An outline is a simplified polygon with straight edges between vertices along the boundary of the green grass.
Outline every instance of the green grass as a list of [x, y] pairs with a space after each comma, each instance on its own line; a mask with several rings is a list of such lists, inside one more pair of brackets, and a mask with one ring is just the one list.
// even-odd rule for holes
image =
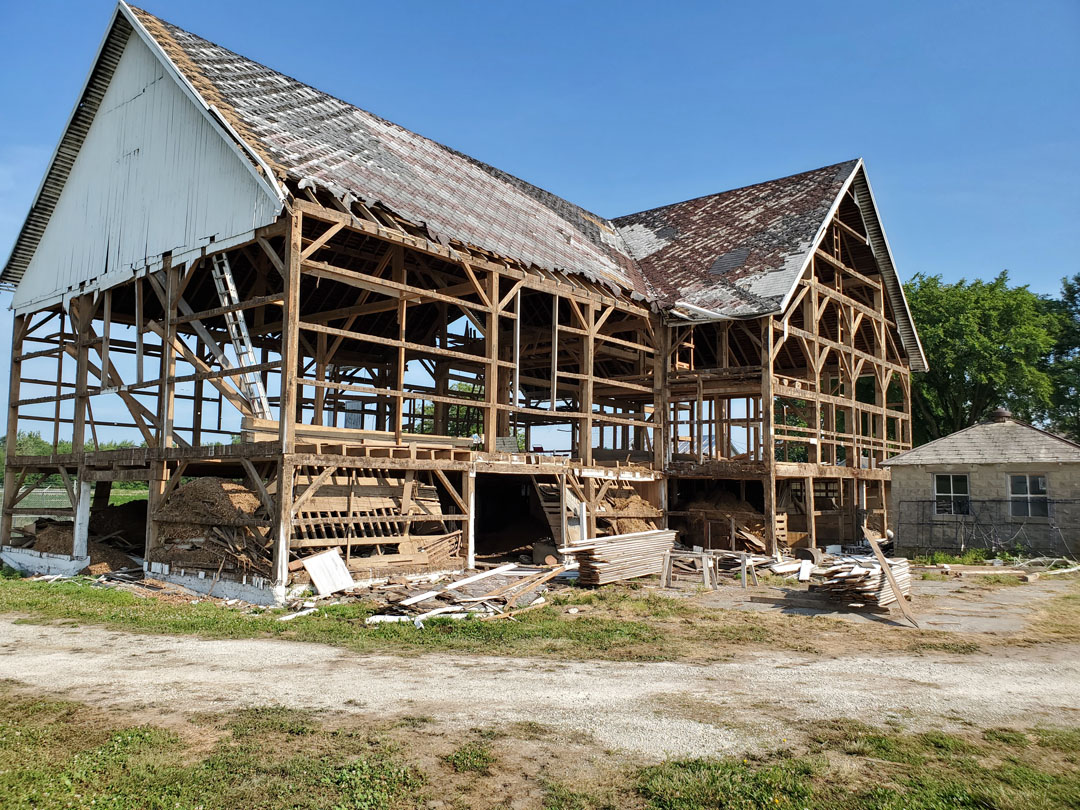
[[942, 564], [957, 565], [978, 565], [985, 564], [988, 558], [986, 549], [966, 549], [962, 554], [958, 555], [940, 551], [933, 551], [928, 554], [912, 556], [911, 563], [918, 565], [938, 565]]
[[455, 773], [467, 773], [472, 772], [484, 774], [488, 774], [496, 759], [491, 750], [490, 746], [484, 743], [475, 741], [466, 743], [444, 757], [445, 761]]
[[109, 505], [114, 506], [121, 505], [133, 501], [141, 500], [144, 501], [148, 499], [148, 493], [146, 489], [127, 490], [114, 490], [110, 491]]
[[[1080, 728], [989, 729], [963, 736], [933, 730], [918, 733], [879, 729], [850, 720], [824, 721], [786, 732], [799, 748], [738, 757], [682, 759], [646, 764], [594, 747], [567, 754], [564, 739], [544, 739], [527, 743], [511, 726], [471, 730], [475, 737], [461, 744], [460, 732], [404, 724], [391, 718], [373, 722], [348, 718], [331, 723], [309, 711], [267, 706], [194, 717], [172, 727], [130, 723], [124, 715], [77, 703], [17, 695], [0, 683], [0, 793], [3, 808], [53, 810], [66, 807], [153, 810], [251, 808], [270, 810], [401, 810], [431, 806], [462, 807], [542, 806], [546, 810], [755, 810], [759, 808], [842, 810], [1050, 810], [1080, 806]], [[520, 804], [531, 790], [536, 803]]]
[[972, 578], [974, 583], [986, 586], [1001, 587], [1009, 587], [1018, 586], [1025, 583], [1019, 576], [1011, 574], [988, 574], [984, 575], [980, 574]]
[[671, 657], [675, 652], [666, 649], [661, 630], [642, 621], [581, 615], [571, 620], [551, 608], [522, 614], [516, 622], [432, 620], [421, 630], [408, 623], [367, 626], [362, 621], [374, 612], [374, 606], [362, 602], [322, 607], [317, 613], [285, 623], [276, 620], [285, 611], [273, 610], [250, 612], [226, 608], [204, 601], [197, 604], [173, 604], [140, 597], [124, 590], [96, 588], [77, 580], [49, 583], [7, 579], [0, 581], [0, 613], [28, 614], [37, 619], [94, 623], [131, 631], [223, 638], [267, 637], [330, 644], [359, 651], [430, 650], [489, 653], [496, 649], [506, 654], [556, 655], [574, 657], [648, 660]]

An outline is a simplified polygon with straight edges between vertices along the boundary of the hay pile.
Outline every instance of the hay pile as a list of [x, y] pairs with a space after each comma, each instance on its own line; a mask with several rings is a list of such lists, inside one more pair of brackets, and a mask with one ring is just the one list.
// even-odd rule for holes
[[[138, 568], [139, 564], [130, 557], [117, 549], [91, 539], [87, 544], [90, 563], [82, 572], [95, 576], [127, 568]], [[33, 549], [42, 553], [71, 555], [73, 551], [73, 524], [69, 522], [51, 522], [40, 525], [36, 535]]]
[[654, 530], [656, 526], [654, 521], [648, 518], [660, 517], [661, 513], [651, 504], [639, 495], [635, 493], [627, 497], [616, 497], [608, 499], [609, 507], [609, 513], [616, 515], [627, 513], [634, 516], [625, 518], [615, 517], [610, 518], [614, 534], [626, 534]]
[[165, 502], [159, 512], [160, 517], [177, 522], [162, 522], [159, 536], [165, 541], [197, 538], [206, 536], [210, 527], [245, 517], [252, 517], [261, 506], [258, 496], [251, 490], [241, 484], [217, 478], [200, 478], [183, 485], [176, 489]]

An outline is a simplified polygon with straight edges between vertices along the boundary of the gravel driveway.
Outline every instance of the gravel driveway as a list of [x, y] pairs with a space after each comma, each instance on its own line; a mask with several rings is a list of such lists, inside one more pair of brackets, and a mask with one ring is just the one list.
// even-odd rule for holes
[[20, 624], [0, 618], [0, 677], [67, 698], [161, 717], [242, 706], [276, 704], [390, 718], [401, 715], [424, 715], [447, 727], [466, 728], [529, 720], [575, 733], [586, 732], [602, 747], [648, 757], [718, 755], [779, 746], [812, 720], [848, 716], [877, 726], [894, 719], [909, 728], [950, 728], [966, 722], [982, 727], [1078, 724], [1080, 715], [1080, 646], [1010, 648], [978, 655], [878, 655], [812, 656], [778, 652], [746, 654], [733, 661], [702, 665], [670, 663], [575, 662], [487, 657], [361, 655], [328, 646], [268, 640], [214, 640], [129, 634], [90, 627]]

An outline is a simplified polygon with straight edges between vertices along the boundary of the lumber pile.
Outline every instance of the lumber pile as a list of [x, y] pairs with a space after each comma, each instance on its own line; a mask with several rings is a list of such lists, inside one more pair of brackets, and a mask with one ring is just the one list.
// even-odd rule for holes
[[594, 586], [643, 576], [659, 574], [663, 571], [665, 553], [671, 550], [676, 538], [677, 532], [669, 530], [655, 530], [597, 538], [565, 547], [561, 551], [575, 556], [579, 564], [579, 580], [581, 584]]
[[[896, 602], [896, 597], [880, 564], [872, 557], [855, 557], [841, 559], [826, 568], [824, 572], [825, 581], [817, 588], [830, 595], [850, 602], [885, 606]], [[889, 567], [904, 597], [909, 599], [911, 590], [911, 574], [908, 560], [904, 558], [888, 559]]]

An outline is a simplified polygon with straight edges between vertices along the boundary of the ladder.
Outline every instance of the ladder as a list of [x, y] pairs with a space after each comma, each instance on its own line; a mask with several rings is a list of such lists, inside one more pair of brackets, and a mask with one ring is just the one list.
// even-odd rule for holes
[[[253, 346], [243, 315], [240, 310], [230, 310], [225, 313], [228, 334], [240, 366], [252, 366], [257, 364]], [[228, 259], [224, 251], [212, 255], [212, 276], [222, 307], [232, 307], [240, 302]], [[268, 401], [261, 378], [257, 372], [248, 372], [240, 375], [239, 385], [243, 395], [251, 406], [254, 416], [264, 419], [272, 418]]]

